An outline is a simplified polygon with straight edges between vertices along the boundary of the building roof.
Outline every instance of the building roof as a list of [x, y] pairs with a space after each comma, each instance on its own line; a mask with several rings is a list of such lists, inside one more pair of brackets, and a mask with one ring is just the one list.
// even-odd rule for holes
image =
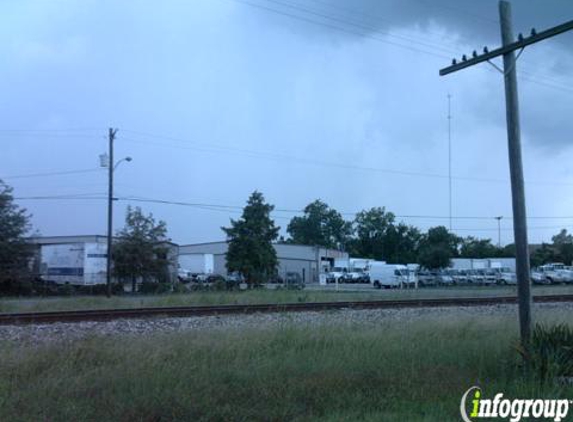
[[[32, 236], [27, 239], [32, 243], [40, 245], [57, 244], [80, 243], [103, 243], [107, 242], [107, 235], [69, 235], [65, 236]], [[175, 246], [179, 246], [171, 241], [165, 241], [163, 242]], [[114, 237], [115, 240], [118, 237]]]

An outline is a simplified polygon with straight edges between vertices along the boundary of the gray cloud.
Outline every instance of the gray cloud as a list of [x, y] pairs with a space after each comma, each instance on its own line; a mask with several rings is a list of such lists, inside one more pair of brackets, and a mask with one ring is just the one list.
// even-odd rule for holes
[[[30, 1], [12, 4], [3, 16], [0, 76], [3, 110], [1, 128], [42, 129], [96, 128], [88, 131], [1, 133], [3, 176], [51, 170], [96, 167], [98, 154], [106, 150], [106, 127], [119, 126], [116, 156], [133, 155], [134, 161], [117, 170], [117, 194], [184, 201], [241, 205], [252, 190], [261, 190], [270, 202], [282, 208], [300, 208], [319, 197], [344, 213], [372, 206], [385, 206], [398, 214], [447, 215], [447, 179], [406, 173], [447, 174], [446, 94], [453, 94], [453, 171], [458, 178], [508, 179], [502, 80], [499, 75], [482, 67], [441, 79], [436, 72], [449, 60], [406, 48], [420, 49], [450, 57], [449, 51], [464, 53], [486, 42], [499, 43], [496, 22], [496, 2], [373, 1], [324, 3], [319, 7], [360, 9], [369, 16], [353, 14], [353, 21], [367, 22], [361, 37], [248, 6], [232, 0], [187, 2], [173, 0], [159, 8], [155, 2], [141, 0], [134, 4], [112, 2]], [[520, 80], [527, 179], [533, 181], [569, 180], [567, 125], [571, 109], [568, 93], [560, 89]], [[101, 200], [25, 202], [34, 214], [34, 224], [45, 234], [103, 233], [105, 226], [105, 205]], [[168, 222], [172, 238], [181, 243], [221, 239], [220, 229], [234, 213], [171, 205], [143, 204], [144, 208]], [[511, 215], [508, 182], [454, 179], [454, 210], [456, 215]], [[81, 175], [13, 180], [17, 195], [106, 192], [105, 172]], [[541, 82], [550, 82], [547, 76], [570, 84], [571, 78], [561, 70], [571, 67], [564, 35], [551, 45], [532, 48], [522, 57]], [[527, 189], [530, 214], [545, 215], [569, 214], [568, 187], [532, 183]], [[531, 8], [541, 2], [514, 3], [516, 22], [522, 27], [556, 24], [570, 16], [570, 4], [556, 1], [549, 7]], [[456, 222], [461, 234], [496, 235], [496, 222]], [[558, 229], [532, 230], [532, 240], [546, 238]], [[406, 220], [425, 229], [444, 220]], [[126, 203], [117, 202], [116, 219], [119, 227]], [[291, 214], [277, 213], [279, 226], [285, 227]], [[374, 33], [370, 26], [400, 37]], [[277, 3], [249, 0], [275, 8]], [[511, 231], [504, 230], [504, 241], [511, 240]], [[351, 13], [339, 11], [346, 20]]]

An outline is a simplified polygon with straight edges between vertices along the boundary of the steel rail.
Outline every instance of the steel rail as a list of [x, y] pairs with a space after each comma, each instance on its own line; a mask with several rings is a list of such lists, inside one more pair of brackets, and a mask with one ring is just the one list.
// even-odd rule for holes
[[[408, 308], [460, 307], [481, 306], [492, 306], [502, 304], [517, 304], [517, 298], [513, 296], [504, 297], [480, 297], [390, 300], [362, 301], [319, 302], [301, 303], [263, 304], [201, 306], [159, 307], [116, 309], [106, 309], [20, 313], [0, 313], [0, 325], [29, 324], [39, 324], [63, 322], [104, 321], [123, 319], [135, 319], [157, 317], [185, 317], [239, 314], [290, 312], [304, 312], [349, 309], [385, 309]], [[539, 303], [562, 302], [573, 302], [573, 295], [546, 295], [534, 297], [534, 302]]]

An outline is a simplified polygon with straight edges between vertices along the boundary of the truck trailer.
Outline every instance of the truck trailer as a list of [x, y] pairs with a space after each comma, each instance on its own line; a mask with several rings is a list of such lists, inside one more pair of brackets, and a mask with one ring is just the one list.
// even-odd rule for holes
[[42, 278], [47, 281], [52, 281], [59, 284], [86, 285], [102, 284], [106, 283], [107, 247], [106, 243], [97, 243], [82, 243], [60, 244], [42, 245], [40, 251], [40, 273]]

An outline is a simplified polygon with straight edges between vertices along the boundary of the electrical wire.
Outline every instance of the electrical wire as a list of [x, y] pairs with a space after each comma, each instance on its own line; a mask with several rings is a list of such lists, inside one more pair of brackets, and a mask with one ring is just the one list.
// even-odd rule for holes
[[[443, 51], [454, 51], [435, 46], [437, 45], [394, 34], [381, 32], [375, 28], [369, 27], [331, 16], [302, 7], [299, 7], [276, 0], [267, 0], [267, 1], [285, 6], [309, 14], [352, 26], [360, 30], [355, 30], [302, 16], [260, 4], [244, 0], [232, 0], [232, 1], [294, 19], [348, 33], [360, 37], [373, 39], [396, 47], [418, 52], [440, 58], [446, 60], [450, 60], [451, 56], [446, 55], [400, 43], [398, 43], [370, 34], [364, 34], [364, 30], [381, 33], [387, 36], [401, 38], [405, 41], [415, 44]], [[573, 92], [573, 88], [546, 82], [536, 79], [532, 71], [520, 71], [521, 78], [530, 82], [539, 84], [548, 87], [560, 90], [563, 92]]]
[[44, 177], [65, 175], [86, 173], [102, 171], [102, 168], [92, 168], [88, 169], [71, 170], [63, 171], [56, 171], [37, 173], [26, 174], [1, 177], [2, 180], [7, 179], [20, 179], [25, 178]]
[[[129, 202], [150, 203], [191, 207], [209, 211], [214, 211], [228, 213], [242, 214], [243, 207], [231, 205], [200, 203], [193, 203], [181, 201], [173, 201], [158, 199], [126, 196], [121, 197], [115, 197], [114, 200]], [[30, 196], [31, 197], [15, 197], [14, 200], [103, 200], [107, 199], [104, 193], [90, 193], [88, 194], [62, 195]], [[511, 231], [513, 228], [504, 227], [499, 229], [497, 228], [472, 228], [462, 227], [458, 228], [454, 227], [452, 231], [495, 232], [499, 230], [504, 231]], [[406, 215], [394, 214], [394, 218], [437, 219], [446, 219], [450, 216], [442, 216]], [[530, 226], [527, 230], [562, 230], [570, 225], [561, 226]], [[464, 219], [487, 220], [495, 221], [496, 217], [474, 216], [452, 216], [453, 219]], [[304, 210], [286, 209], [276, 209], [272, 212], [281, 212], [304, 213]], [[573, 217], [531, 217], [529, 218], [560, 219], [573, 219]], [[273, 219], [293, 220], [291, 217], [274, 215]], [[345, 212], [340, 215], [355, 215], [359, 212]]]
[[[123, 137], [120, 139], [130, 142], [153, 145], [164, 147], [188, 150], [208, 152], [222, 152], [258, 158], [263, 158], [283, 162], [294, 162], [318, 166], [340, 168], [350, 170], [365, 171], [407, 176], [428, 178], [448, 179], [449, 175], [445, 174], [421, 172], [375, 167], [360, 166], [341, 163], [330, 162], [281, 154], [242, 149], [214, 144], [207, 144], [170, 136], [149, 133], [127, 129], [121, 129], [124, 132], [146, 137], [179, 142], [179, 145], [155, 142], [127, 137]], [[454, 180], [475, 182], [498, 183], [509, 184], [509, 179], [484, 178], [464, 176], [451, 176]], [[526, 181], [526, 184], [573, 186], [573, 182], [559, 181]]]
[[39, 173], [35, 173], [19, 175], [2, 177], [1, 179], [18, 179], [27, 178], [42, 177], [55, 176], [86, 173], [94, 172], [98, 172], [103, 169], [97, 168], [91, 168], [93, 169], [76, 170], [62, 171], [58, 171]]

